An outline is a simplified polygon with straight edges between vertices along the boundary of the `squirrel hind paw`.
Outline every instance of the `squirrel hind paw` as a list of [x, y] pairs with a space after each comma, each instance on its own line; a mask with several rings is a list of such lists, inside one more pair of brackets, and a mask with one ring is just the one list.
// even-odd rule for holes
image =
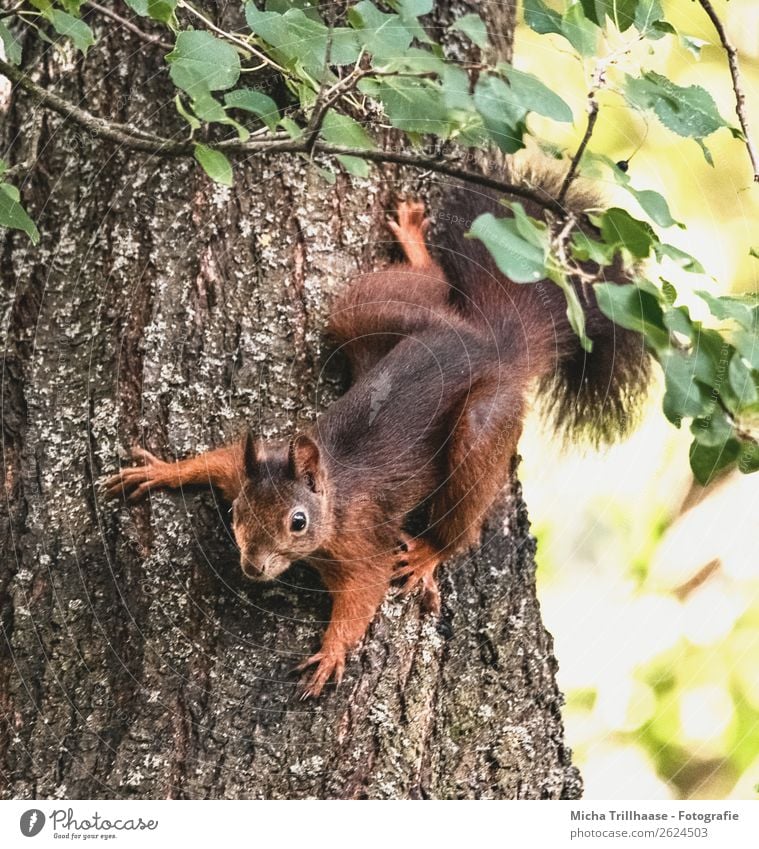
[[405, 537], [398, 543], [397, 554], [398, 560], [393, 578], [398, 581], [403, 581], [400, 590], [403, 595], [409, 594], [419, 586], [421, 594], [421, 604], [424, 611], [439, 615], [441, 607], [440, 594], [435, 577], [435, 571], [441, 560], [440, 553], [431, 545], [425, 541], [418, 538]]
[[418, 231], [423, 234], [427, 229], [430, 223], [429, 219], [425, 217], [426, 210], [424, 202], [419, 201], [403, 200], [398, 203], [396, 208], [397, 228], [402, 231], [409, 232]]

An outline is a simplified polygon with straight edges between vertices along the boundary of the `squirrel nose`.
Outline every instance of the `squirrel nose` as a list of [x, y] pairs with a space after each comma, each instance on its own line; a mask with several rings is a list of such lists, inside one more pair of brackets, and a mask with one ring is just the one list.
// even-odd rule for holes
[[258, 578], [262, 576], [264, 572], [264, 566], [256, 563], [252, 561], [243, 555], [241, 559], [241, 567], [244, 574], [250, 578]]

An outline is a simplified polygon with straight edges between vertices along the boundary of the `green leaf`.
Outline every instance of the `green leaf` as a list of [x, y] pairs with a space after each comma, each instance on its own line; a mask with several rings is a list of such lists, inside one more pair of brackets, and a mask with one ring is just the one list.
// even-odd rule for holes
[[392, 9], [399, 14], [404, 25], [416, 40], [421, 43], [434, 44], [433, 40], [429, 37], [424, 29], [418, 20], [418, 16], [427, 15], [434, 9], [434, 4], [433, 0], [388, 0], [387, 5]]
[[[324, 118], [321, 130], [321, 135], [328, 143], [356, 148], [372, 149], [376, 147], [373, 140], [360, 124], [348, 116], [330, 109]], [[340, 155], [337, 159], [351, 175], [365, 178], [369, 176], [371, 169], [370, 164], [365, 160], [359, 157]]]
[[522, 139], [526, 129], [525, 120], [527, 111], [518, 99], [512, 87], [494, 75], [481, 75], [475, 88], [474, 99], [475, 105], [491, 138], [503, 152], [513, 153], [525, 146]]
[[696, 440], [691, 445], [689, 454], [691, 468], [698, 482], [704, 486], [711, 482], [720, 471], [735, 462], [740, 455], [741, 447], [737, 439], [731, 438], [721, 445], [713, 446], [705, 445]]
[[633, 25], [636, 21], [638, 10], [638, 0], [603, 0], [603, 4], [608, 18], [613, 21], [618, 30], [624, 32]]
[[179, 34], [173, 51], [166, 56], [166, 60], [171, 64], [170, 74], [174, 84], [195, 98], [201, 97], [211, 91], [229, 89], [237, 83], [240, 75], [240, 60], [236, 51], [224, 41], [204, 31], [184, 31]]
[[[274, 56], [283, 64], [310, 81], [321, 80], [324, 73], [329, 30], [323, 21], [314, 19], [298, 8], [292, 8], [282, 14], [272, 11], [260, 11], [252, 1], [245, 4], [246, 20], [253, 33], [261, 38], [274, 49]], [[335, 27], [332, 31], [330, 53], [330, 65], [350, 65], [357, 60], [360, 48], [359, 40], [355, 32], [345, 27]]]
[[618, 245], [627, 249], [635, 258], [642, 259], [649, 255], [653, 246], [657, 240], [656, 236], [650, 225], [634, 218], [622, 208], [613, 207], [594, 219], [599, 221], [602, 237], [609, 245]]
[[735, 430], [727, 415], [721, 407], [715, 405], [708, 416], [693, 419], [690, 430], [699, 444], [711, 447], [723, 446], [728, 440], [735, 436]]
[[231, 186], [233, 183], [233, 174], [231, 165], [228, 159], [221, 151], [213, 149], [203, 144], [196, 144], [194, 147], [194, 156], [209, 177], [215, 182], [225, 186]]
[[546, 255], [550, 242], [550, 234], [546, 224], [528, 215], [524, 209], [523, 205], [517, 201], [507, 201], [503, 203], [512, 211], [514, 220], [518, 233], [529, 242], [540, 249]]
[[579, 0], [584, 13], [587, 18], [601, 28], [605, 22], [606, 12], [604, 0]]
[[321, 134], [328, 143], [356, 148], [372, 149], [376, 148], [375, 142], [362, 126], [352, 118], [333, 109], [329, 109], [324, 118], [321, 129]]
[[157, 21], [168, 24], [173, 22], [175, 11], [177, 4], [177, 0], [148, 0], [147, 7], [147, 11], [150, 18]]
[[[586, 151], [585, 159], [595, 164], [601, 165], [613, 178], [617, 184], [621, 186], [634, 197], [639, 205], [652, 221], [662, 227], [668, 227], [676, 225], [683, 229], [683, 225], [672, 217], [666, 199], [659, 193], [650, 189], [639, 190], [633, 187], [630, 175], [621, 169], [615, 161], [608, 156], [594, 152]], [[595, 169], [592, 170], [595, 176]]]
[[662, 279], [662, 293], [666, 302], [670, 307], [674, 304], [677, 297], [677, 292], [673, 284], [666, 280]]
[[663, 36], [664, 32], [655, 26], [659, 23], [668, 23], [663, 21], [664, 13], [660, 0], [639, 0], [636, 11], [634, 25], [642, 35], [655, 40]]
[[389, 0], [388, 5], [390, 6], [402, 16], [415, 17], [423, 16], [433, 11], [434, 7], [434, 0]]
[[83, 21], [63, 11], [54, 8], [50, 8], [43, 13], [45, 18], [50, 22], [58, 34], [71, 39], [75, 45], [85, 56], [89, 47], [95, 43], [94, 36], [89, 26]]
[[550, 279], [560, 287], [564, 293], [567, 304], [566, 314], [570, 325], [579, 339], [584, 350], [591, 353], [593, 347], [592, 340], [587, 336], [586, 329], [585, 316], [576, 289], [560, 268], [555, 267], [549, 270]]
[[695, 85], [683, 87], [677, 85], [667, 78], [653, 71], [649, 71], [639, 78], [626, 76], [625, 95], [631, 104], [640, 108], [653, 110], [661, 122], [669, 129], [681, 136], [700, 140], [721, 128], [728, 126], [721, 116], [711, 95], [702, 87]]
[[704, 274], [705, 270], [698, 260], [688, 253], [672, 245], [665, 243], [657, 242], [654, 243], [654, 250], [657, 260], [661, 262], [664, 257], [672, 259], [679, 267], [688, 272], [698, 274]]
[[733, 320], [749, 330], [759, 330], [759, 317], [757, 313], [757, 306], [756, 301], [732, 296], [714, 296], [707, 291], [697, 289], [696, 294], [706, 302], [714, 316], [721, 320]]
[[0, 227], [23, 230], [35, 246], [39, 241], [39, 232], [35, 224], [20, 204], [18, 192], [14, 187], [6, 183], [0, 183]]
[[735, 351], [732, 356], [728, 368], [728, 374], [729, 384], [737, 400], [736, 411], [740, 411], [747, 408], [751, 408], [759, 402], [759, 389], [757, 382], [759, 375], [747, 366], [739, 352]]
[[649, 346], [656, 351], [664, 351], [669, 345], [669, 334], [664, 322], [663, 311], [656, 297], [634, 284], [598, 283], [593, 286], [599, 308], [605, 316], [620, 326], [643, 334]]
[[759, 445], [754, 441], [746, 439], [741, 442], [741, 451], [737, 463], [739, 471], [744, 474], [750, 474], [759, 471]]
[[85, 0], [59, 0], [65, 11], [75, 16], [79, 16], [80, 14], [81, 6], [84, 4]]
[[399, 15], [381, 12], [370, 0], [363, 0], [349, 8], [347, 15], [349, 23], [357, 32], [358, 39], [376, 59], [390, 58], [400, 55], [410, 46], [413, 36]]
[[617, 251], [617, 245], [609, 245], [591, 238], [585, 233], [576, 229], [572, 235], [571, 242], [572, 256], [581, 262], [591, 261], [600, 266], [607, 266], [611, 264]]
[[673, 348], [659, 352], [659, 361], [664, 372], [666, 389], [663, 401], [663, 411], [668, 420], [679, 427], [683, 418], [693, 418], [706, 415], [715, 407], [710, 389], [695, 378], [695, 366], [693, 358], [688, 354]]
[[303, 129], [291, 118], [286, 116], [280, 119], [279, 124], [285, 132], [287, 132], [291, 139], [296, 140], [300, 139], [303, 134]]
[[279, 119], [279, 110], [273, 99], [267, 95], [253, 89], [237, 89], [227, 93], [224, 98], [227, 108], [238, 109], [252, 113], [261, 119], [271, 131], [274, 131]]
[[362, 80], [358, 87], [360, 91], [380, 101], [392, 125], [409, 133], [432, 133], [445, 138], [453, 126], [451, 116], [445, 103], [441, 86], [431, 80], [391, 76], [374, 79], [370, 78]]
[[638, 23], [640, 12], [640, 6], [652, 6], [650, 0], [639, 3], [639, 0], [580, 0], [580, 4], [586, 17], [599, 27], [604, 27], [608, 17], [620, 31], [624, 31], [634, 24]]
[[480, 16], [473, 13], [463, 15], [449, 28], [454, 31], [461, 31], [478, 47], [482, 49], [487, 48], [489, 43], [488, 38], [487, 26]]
[[481, 240], [493, 257], [500, 271], [516, 283], [536, 282], [547, 277], [546, 260], [546, 251], [533, 244], [522, 236], [514, 218], [497, 218], [489, 213], [476, 217], [467, 236]]
[[174, 99], [175, 107], [179, 115], [190, 125], [191, 131], [191, 135], [201, 127], [201, 123], [196, 116], [187, 110], [181, 100], [181, 99], [178, 93]]
[[0, 40], [2, 41], [8, 61], [14, 65], [19, 65], [22, 60], [22, 49], [21, 44], [10, 31], [2, 20], [0, 20]]
[[414, 47], [410, 47], [403, 53], [397, 56], [383, 58], [375, 63], [376, 67], [384, 73], [399, 73], [422, 74], [435, 73], [442, 77], [449, 70], [460, 70], [448, 63], [430, 50]]
[[126, 4], [138, 15], [142, 17], [148, 17], [148, 0], [125, 0]]
[[524, 0], [524, 13], [525, 23], [534, 31], [540, 34], [546, 34], [550, 33], [563, 34], [562, 27], [562, 19], [560, 14], [552, 9], [540, 0]]
[[364, 159], [355, 156], [343, 155], [337, 155], [337, 160], [350, 175], [365, 179], [369, 177], [371, 173], [371, 164]]
[[175, 22], [174, 16], [177, 4], [177, 0], [125, 0], [128, 6], [137, 14], [142, 17], [148, 17], [159, 22], [173, 25]]
[[562, 34], [582, 56], [592, 56], [596, 51], [598, 40], [598, 28], [585, 17], [580, 3], [576, 3], [569, 8], [562, 20]]
[[206, 90], [199, 90], [193, 99], [192, 106], [194, 112], [200, 119], [206, 122], [217, 122], [224, 123], [227, 119], [227, 115], [223, 104], [217, 100]]
[[683, 225], [675, 220], [671, 215], [667, 201], [660, 193], [652, 190], [637, 190], [628, 185], [627, 189], [636, 199], [644, 211], [652, 221], [661, 227], [666, 228], [675, 225], [683, 228]]
[[526, 112], [531, 111], [560, 122], [570, 122], [574, 119], [571, 109], [563, 99], [532, 74], [521, 71], [506, 63], [499, 63], [497, 67], [498, 71], [505, 75], [512, 89], [516, 102], [522, 106]]

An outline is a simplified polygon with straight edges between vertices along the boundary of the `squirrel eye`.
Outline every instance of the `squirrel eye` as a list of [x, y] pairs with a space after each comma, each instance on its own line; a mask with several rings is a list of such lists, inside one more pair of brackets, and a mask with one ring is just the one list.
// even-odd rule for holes
[[290, 522], [290, 527], [293, 532], [298, 533], [304, 531], [308, 524], [308, 519], [306, 513], [301, 510], [297, 510], [291, 515]]

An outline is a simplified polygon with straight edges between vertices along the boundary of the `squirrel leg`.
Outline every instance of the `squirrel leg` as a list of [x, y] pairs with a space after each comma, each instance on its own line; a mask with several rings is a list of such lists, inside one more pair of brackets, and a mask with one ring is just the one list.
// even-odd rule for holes
[[142, 464], [124, 468], [104, 481], [104, 489], [107, 496], [116, 497], [121, 494], [125, 495], [129, 503], [135, 503], [153, 489], [169, 489], [192, 485], [203, 485], [217, 487], [230, 503], [237, 496], [244, 479], [244, 467], [241, 443], [233, 443], [188, 459], [169, 462], [161, 460], [149, 452], [139, 447], [132, 448], [132, 457]]
[[429, 219], [425, 217], [425, 207], [422, 202], [400, 201], [397, 207], [397, 221], [388, 218], [387, 226], [396, 237], [408, 261], [412, 268], [421, 268], [431, 266], [433, 262], [426, 245], [425, 236], [430, 223]]
[[442, 269], [432, 259], [423, 240], [428, 221], [424, 218], [424, 206], [418, 203], [402, 202], [398, 208], [398, 221], [388, 221], [388, 227], [399, 240], [409, 262], [393, 265], [381, 270], [358, 275], [335, 302], [326, 333], [338, 344], [349, 359], [354, 379], [369, 370], [402, 339], [436, 322], [442, 321], [446, 326], [459, 319], [448, 305], [451, 289]]
[[428, 533], [448, 557], [477, 543], [485, 517], [511, 475], [512, 463], [522, 429], [523, 403], [520, 393], [486, 378], [472, 385], [459, 414], [452, 417], [457, 423], [447, 447], [445, 481], [436, 492], [431, 502]]
[[324, 636], [321, 649], [295, 668], [299, 672], [315, 665], [316, 669], [305, 678], [302, 683], [301, 700], [319, 696], [329, 680], [333, 678], [338, 685], [343, 677], [347, 653], [365, 634], [388, 589], [391, 570], [371, 568], [362, 573], [346, 572], [346, 564], [336, 563], [328, 568], [320, 568], [322, 577], [330, 592], [333, 606], [330, 621]]

